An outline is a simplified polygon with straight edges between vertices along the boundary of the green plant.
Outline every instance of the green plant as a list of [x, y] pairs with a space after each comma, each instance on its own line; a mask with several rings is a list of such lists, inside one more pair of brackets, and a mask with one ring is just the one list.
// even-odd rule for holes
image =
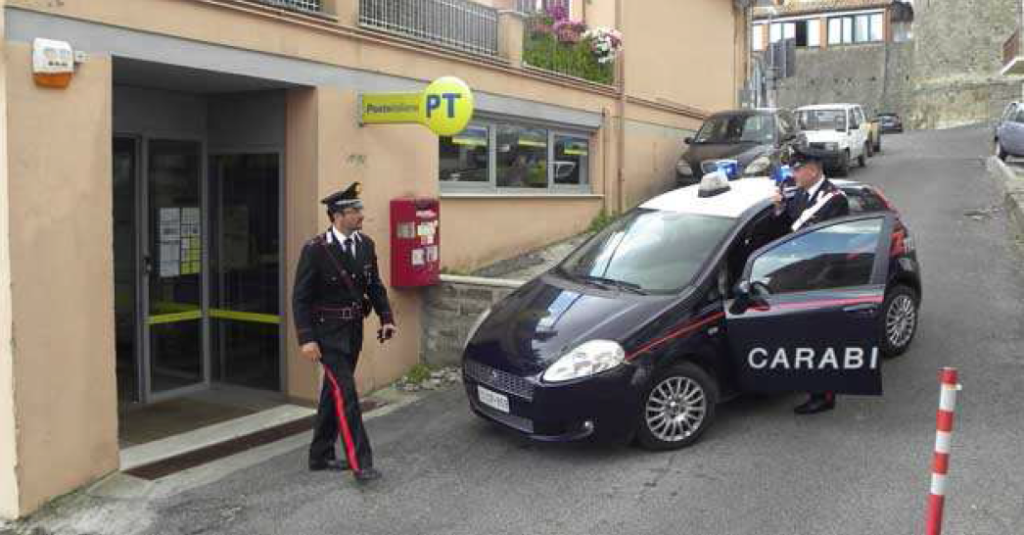
[[419, 384], [430, 378], [432, 370], [428, 365], [420, 363], [415, 365], [405, 376], [405, 382], [412, 384]]
[[593, 218], [587, 230], [592, 233], [596, 233], [602, 231], [618, 219], [618, 216], [613, 214], [609, 214], [603, 210]]
[[523, 56], [525, 62], [534, 67], [561, 73], [595, 82], [609, 85], [614, 82], [614, 62], [600, 63], [595, 52], [593, 38], [584, 36], [587, 29], [585, 24], [554, 16], [550, 12], [532, 17], [527, 23]]

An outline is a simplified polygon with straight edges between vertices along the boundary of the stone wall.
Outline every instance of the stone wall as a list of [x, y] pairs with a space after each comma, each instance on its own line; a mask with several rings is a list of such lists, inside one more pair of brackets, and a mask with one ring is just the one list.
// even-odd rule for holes
[[522, 284], [518, 281], [465, 277], [443, 276], [442, 283], [428, 289], [424, 301], [422, 354], [421, 361], [431, 366], [456, 365], [460, 363], [463, 345], [471, 327], [485, 310], [510, 294]]
[[791, 108], [814, 104], [837, 103], [860, 103], [869, 117], [883, 111], [899, 113], [906, 116], [910, 110], [910, 73], [913, 63], [914, 49], [911, 43], [890, 43], [883, 45], [848, 46], [822, 49], [802, 49], [797, 51], [797, 75], [780, 81], [778, 88], [778, 102], [780, 106]]

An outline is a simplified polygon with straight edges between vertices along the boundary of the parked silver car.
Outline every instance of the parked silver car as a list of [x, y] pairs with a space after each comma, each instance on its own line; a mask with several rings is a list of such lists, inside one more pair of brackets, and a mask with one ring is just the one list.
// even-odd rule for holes
[[1024, 103], [1014, 102], [1006, 107], [996, 126], [994, 135], [995, 153], [1000, 159], [1005, 161], [1009, 156], [1024, 157]]

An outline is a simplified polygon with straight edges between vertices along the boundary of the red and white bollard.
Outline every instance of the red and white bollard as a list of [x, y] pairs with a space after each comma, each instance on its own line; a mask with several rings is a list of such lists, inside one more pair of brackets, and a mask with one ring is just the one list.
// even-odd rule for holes
[[940, 373], [941, 388], [937, 421], [936, 440], [933, 461], [931, 487], [928, 503], [926, 521], [926, 535], [940, 535], [942, 525], [946, 478], [948, 472], [952, 430], [957, 394], [961, 387], [958, 381], [958, 373], [955, 368], [945, 367]]

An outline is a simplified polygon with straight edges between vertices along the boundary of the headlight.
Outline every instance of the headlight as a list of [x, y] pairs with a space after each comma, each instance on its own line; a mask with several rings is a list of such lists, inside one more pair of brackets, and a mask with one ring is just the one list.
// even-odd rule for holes
[[771, 160], [766, 154], [755, 159], [747, 165], [744, 171], [745, 176], [765, 175], [770, 167], [771, 165]]
[[488, 317], [493, 309], [489, 308], [482, 312], [475, 322], [471, 327], [465, 340], [463, 344], [463, 353], [465, 351], [473, 337], [474, 337], [477, 331], [482, 324]]
[[605, 340], [592, 340], [582, 344], [560, 358], [546, 370], [543, 376], [543, 380], [549, 382], [562, 382], [593, 375], [617, 367], [625, 361], [625, 353], [623, 349], [617, 342]]
[[677, 163], [676, 169], [679, 174], [685, 176], [692, 176], [693, 173], [692, 168], [688, 162], [684, 159], [680, 159]]
[[839, 149], [839, 144], [835, 142], [828, 142], [824, 144], [824, 146], [827, 151], [838, 151]]

